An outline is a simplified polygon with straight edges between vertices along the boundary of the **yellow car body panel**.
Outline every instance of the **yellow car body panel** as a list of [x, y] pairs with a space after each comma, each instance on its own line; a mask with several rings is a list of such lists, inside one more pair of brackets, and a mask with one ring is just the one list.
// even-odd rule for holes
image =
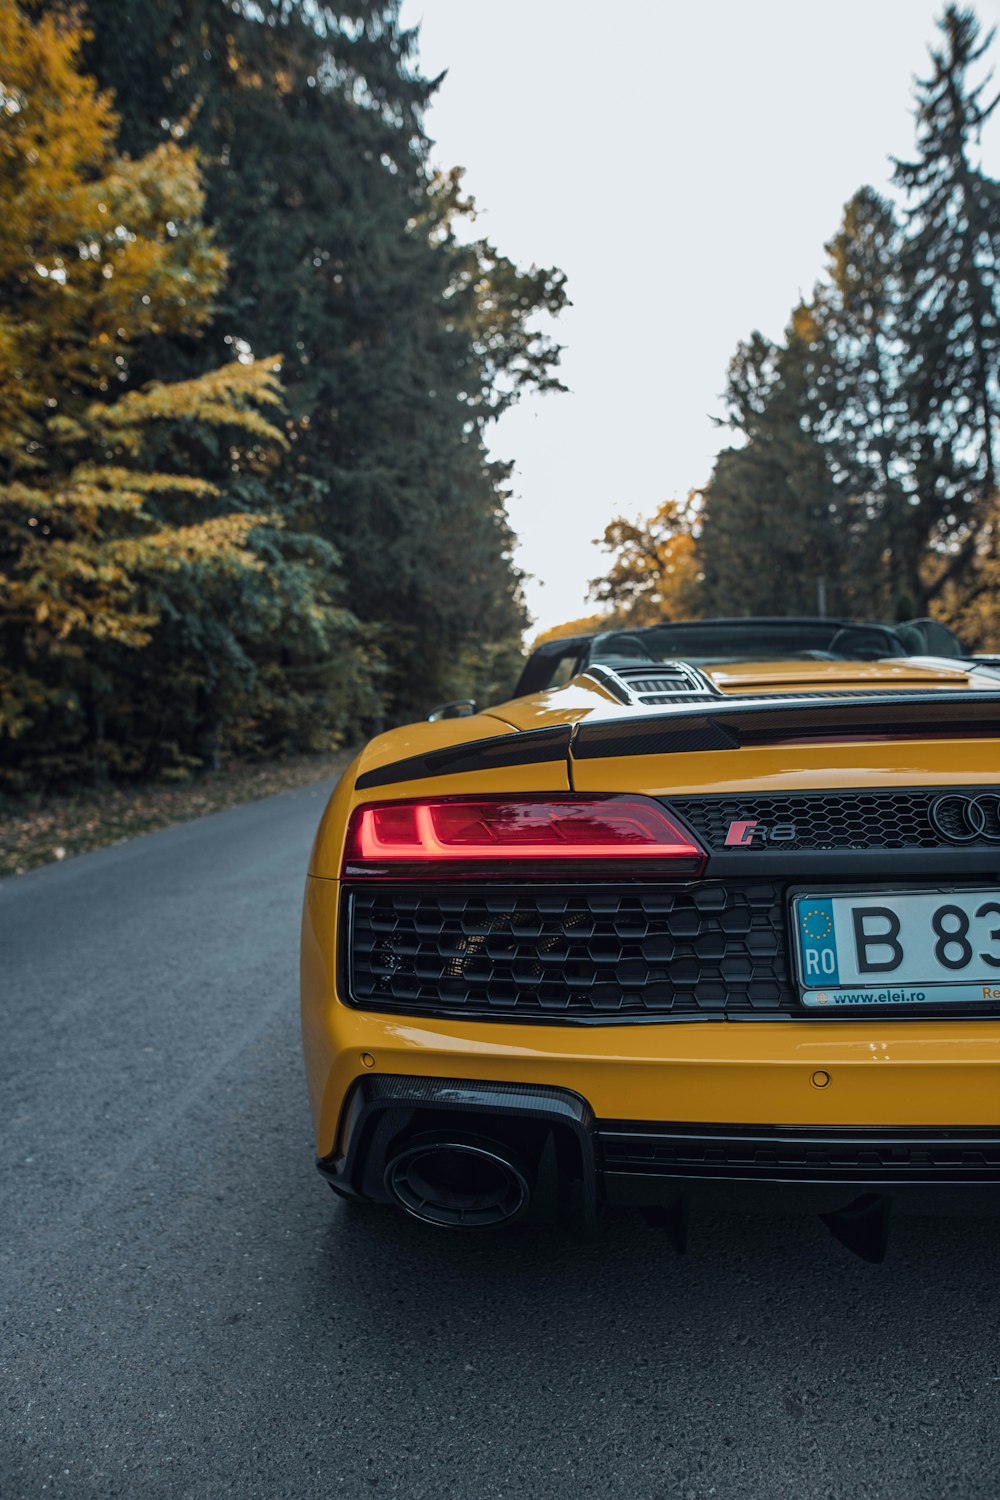
[[906, 658], [898, 661], [837, 663], [790, 661], [745, 662], [705, 668], [705, 676], [723, 692], [733, 693], [762, 692], [778, 689], [785, 691], [819, 688], [824, 690], [853, 691], [866, 686], [907, 689], [969, 687], [970, 676], [966, 669]]
[[[1000, 1130], [1000, 1004], [984, 1016], [824, 1016], [793, 1014], [776, 1019], [637, 1021], [585, 1025], [408, 1013], [363, 1008], [345, 993], [345, 946], [342, 925], [346, 828], [355, 809], [425, 798], [634, 794], [668, 801], [676, 797], [823, 792], [889, 792], [892, 788], [979, 789], [1000, 785], [1000, 741], [994, 731], [949, 732], [946, 716], [925, 735], [894, 735], [873, 722], [864, 733], [791, 734], [774, 742], [664, 754], [567, 754], [535, 762], [446, 768], [452, 748], [522, 746], [533, 731], [573, 734], [583, 725], [641, 725], [639, 714], [617, 702], [605, 684], [584, 675], [565, 687], [510, 701], [469, 717], [403, 727], [375, 739], [344, 774], [324, 812], [310, 863], [302, 927], [302, 1015], [306, 1065], [318, 1158], [329, 1165], [343, 1157], [348, 1107], [365, 1081], [382, 1077], [520, 1086], [581, 1096], [598, 1121], [683, 1122], [684, 1128], [765, 1127], [771, 1130]], [[873, 688], [923, 694], [984, 689], [999, 697], [1000, 680], [949, 663], [900, 661], [881, 663], [748, 662], [705, 670], [718, 697], [820, 691], [853, 700]], [[1000, 888], [1000, 844], [992, 879], [982, 883]], [[798, 885], [822, 882], [816, 873]]]

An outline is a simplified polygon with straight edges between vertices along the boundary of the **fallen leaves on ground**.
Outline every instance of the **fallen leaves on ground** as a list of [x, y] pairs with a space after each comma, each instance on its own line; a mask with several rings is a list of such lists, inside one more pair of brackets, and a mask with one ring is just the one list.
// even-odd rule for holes
[[35, 808], [9, 798], [0, 812], [0, 875], [20, 874], [35, 867], [183, 821], [319, 781], [335, 779], [350, 761], [352, 751], [263, 763], [234, 763], [216, 773], [208, 773], [189, 783], [178, 785], [149, 784], [140, 787], [97, 790], [49, 797]]

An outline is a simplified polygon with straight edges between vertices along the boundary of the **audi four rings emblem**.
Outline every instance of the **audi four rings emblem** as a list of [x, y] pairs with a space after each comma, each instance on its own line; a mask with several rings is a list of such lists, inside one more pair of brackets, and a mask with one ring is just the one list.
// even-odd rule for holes
[[1000, 843], [1000, 793], [971, 796], [951, 794], [937, 798], [929, 810], [929, 819], [934, 830], [943, 838], [953, 843], [967, 843], [977, 841]]

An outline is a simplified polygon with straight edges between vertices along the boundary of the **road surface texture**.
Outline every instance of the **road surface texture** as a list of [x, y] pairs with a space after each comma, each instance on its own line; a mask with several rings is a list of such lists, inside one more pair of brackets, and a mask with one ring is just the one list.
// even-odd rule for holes
[[1000, 1224], [909, 1220], [895, 1224], [887, 1263], [876, 1268], [851, 1257], [814, 1220], [696, 1219], [689, 1254], [681, 1259], [636, 1216], [622, 1212], [582, 1246], [554, 1231], [515, 1229], [497, 1238], [452, 1237], [379, 1210], [345, 1208], [315, 1175], [299, 1047], [295, 973], [299, 900], [309, 843], [326, 789], [285, 794], [74, 859], [0, 884], [1, 1154], [0, 1496], [129, 1497], [405, 1497], [409, 1500], [585, 1500], [813, 1500], [996, 1500], [1000, 1486]]

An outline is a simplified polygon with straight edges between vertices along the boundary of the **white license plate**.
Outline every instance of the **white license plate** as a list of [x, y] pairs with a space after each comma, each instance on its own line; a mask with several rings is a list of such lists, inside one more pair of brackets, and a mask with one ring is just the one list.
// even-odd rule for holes
[[802, 1003], [810, 1008], [829, 1009], [851, 1007], [958, 1004], [1000, 1007], [1000, 888], [976, 890], [926, 890], [903, 893], [880, 891], [794, 896], [791, 906], [797, 973]]

